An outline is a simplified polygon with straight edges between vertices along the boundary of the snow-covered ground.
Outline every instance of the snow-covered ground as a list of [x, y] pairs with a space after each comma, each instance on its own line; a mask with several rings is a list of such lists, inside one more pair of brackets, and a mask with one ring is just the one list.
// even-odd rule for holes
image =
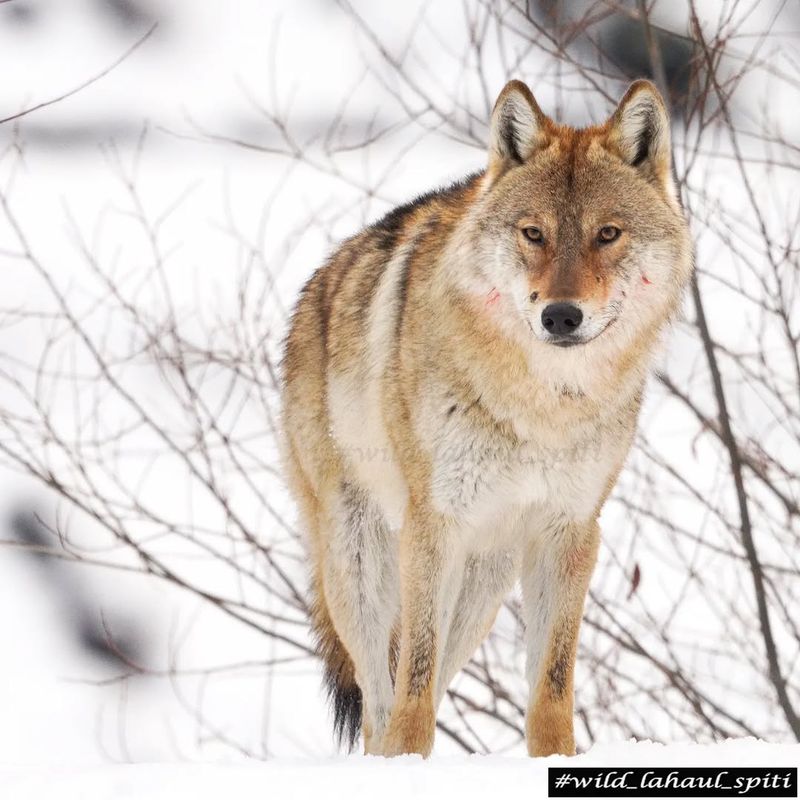
[[143, 764], [111, 766], [42, 768], [0, 768], [0, 796], [17, 800], [42, 800], [56, 796], [62, 800], [218, 800], [222, 797], [243, 800], [270, 798], [300, 800], [324, 798], [357, 800], [459, 797], [463, 800], [492, 798], [530, 800], [547, 796], [547, 771], [549, 767], [613, 767], [622, 770], [633, 767], [796, 767], [800, 762], [800, 745], [777, 745], [749, 740], [738, 740], [712, 746], [676, 745], [669, 747], [648, 743], [597, 746], [587, 753], [574, 758], [556, 757], [537, 759], [491, 756], [443, 757], [423, 761], [420, 757], [408, 756], [391, 760], [367, 756], [352, 756], [319, 760], [280, 760], [223, 764]]
[[[176, 254], [170, 278], [183, 284], [182, 305], [201, 308], [212, 298], [225, 312], [236, 306], [234, 274], [242, 259], [239, 229], [270, 257], [306, 216], [345, 236], [395, 202], [482, 166], [482, 151], [432, 137], [393, 167], [377, 201], [348, 210], [348, 187], [273, 156], [194, 140], [200, 128], [271, 144], [275, 134], [248, 102], [249, 93], [269, 106], [274, 63], [278, 63], [279, 105], [286, 105], [303, 135], [335, 115], [345, 87], [358, 82], [362, 54], [331, 4], [317, 0], [236, 3], [236, 14], [221, 4], [173, 0], [162, 30], [116, 72], [64, 103], [30, 118], [19, 128], [26, 155], [14, 187], [13, 206], [60, 283], [80, 289], [86, 277], [66, 211], [88, 238], [96, 232], [100, 252], [127, 265], [140, 257], [126, 221], [124, 196], [106, 145], [114, 138], [126, 166], [132, 161], [136, 138], [145, 118], [150, 125], [137, 175], [144, 205], [157, 216], [182, 199], [164, 225], [165, 250]], [[454, 746], [440, 735], [433, 761], [329, 758], [333, 748], [316, 665], [311, 659], [281, 666], [267, 676], [257, 662], [280, 655], [261, 636], [234, 629], [218, 611], [159, 583], [76, 567], [74, 586], [82, 586], [114, 630], [128, 620], [143, 626], [146, 664], [163, 675], [122, 684], [110, 682], [118, 671], [92, 660], [68, 634], [63, 587], [16, 551], [0, 559], [0, 629], [5, 637], [0, 665], [0, 764], [32, 764], [0, 767], [0, 798], [113, 798], [296, 797], [430, 794], [463, 790], [463, 796], [543, 797], [547, 765], [564, 763], [503, 756], [450, 759]], [[89, 0], [64, 0], [45, 9], [33, 39], [0, 26], [0, 66], [13, 78], [3, 90], [0, 117], [72, 87], [115, 59], [130, 41], [88, 14]], [[800, 763], [800, 748], [742, 741], [711, 747], [632, 745], [596, 747], [571, 765], [771, 765]], [[661, 531], [644, 523], [627, 538], [618, 533], [630, 526], [630, 509], [611, 506], [603, 527], [618, 536], [602, 557], [624, 558], [625, 570], [636, 561], [644, 577], [636, 597], [658, 621], [667, 615], [687, 564], [672, 564], [654, 548]], [[695, 421], [655, 392], [642, 420], [651, 438], [703, 491], [714, 491], [715, 454], [705, 440], [693, 441]], [[282, 263], [280, 287], [287, 305], [328, 246], [309, 224], [309, 233]], [[24, 263], [6, 258], [3, 305], [39, 303]], [[52, 498], [22, 479], [1, 475], [0, 514], [29, 497], [33, 506], [50, 510]], [[677, 374], [695, 368], [696, 341], [679, 328], [671, 342], [669, 362]], [[688, 600], [693, 625], [687, 648], [720, 628], [701, 596]], [[650, 717], [658, 713], [661, 686], [651, 667], [642, 674], [648, 705], [636, 697], [624, 711]], [[235, 662], [248, 666], [226, 675], [171, 677], [176, 640], [181, 644], [178, 667], [204, 669]], [[692, 546], [686, 546], [692, 572], [713, 575], [717, 589], [725, 582], [710, 551]], [[734, 700], [752, 675], [701, 664]], [[181, 512], [182, 491], [166, 479], [147, 494], [153, 505]], [[663, 514], [706, 536], [692, 509], [665, 494]], [[394, 144], [385, 152], [375, 148], [362, 174], [379, 173], [396, 154]], [[35, 361], [39, 340], [15, 336], [12, 355]], [[599, 111], [580, 102], [569, 107], [570, 121], [585, 122]], [[535, 89], [544, 106], [557, 108], [555, 90], [547, 82]], [[274, 760], [225, 763], [239, 748]], [[720, 329], [734, 311], [715, 302], [711, 322]], [[635, 551], [637, 537], [646, 539], [656, 557]], [[506, 741], [489, 739], [489, 750], [507, 752]], [[706, 259], [704, 268], [728, 268], [723, 259]], [[48, 130], [66, 132], [71, 142], [55, 142]], [[144, 391], [156, 393], [160, 385], [144, 376]], [[761, 654], [756, 637], [748, 660], [756, 663]], [[352, 116], [368, 118], [374, 109], [355, 107]], [[98, 766], [98, 759], [141, 763]], [[199, 499], [191, 497], [192, 513], [202, 515]], [[192, 575], [203, 574], [204, 564], [192, 561]], [[631, 469], [622, 480], [635, 483], [639, 473]], [[616, 590], [623, 599], [628, 595], [627, 579]], [[211, 728], [192, 715], [200, 711], [210, 720]], [[731, 593], [749, 600], [749, 587]]]

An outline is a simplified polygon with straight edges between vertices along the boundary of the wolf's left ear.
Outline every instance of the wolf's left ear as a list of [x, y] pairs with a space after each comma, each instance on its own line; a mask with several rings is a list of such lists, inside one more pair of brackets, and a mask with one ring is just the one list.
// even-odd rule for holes
[[499, 173], [505, 166], [522, 163], [545, 141], [544, 128], [546, 119], [527, 85], [517, 80], [511, 80], [502, 90], [493, 109], [490, 126], [489, 173]]
[[625, 162], [641, 171], [649, 179], [654, 179], [674, 195], [671, 168], [671, 144], [669, 115], [665, 104], [657, 88], [648, 80], [638, 80], [631, 85], [610, 120], [609, 139]]

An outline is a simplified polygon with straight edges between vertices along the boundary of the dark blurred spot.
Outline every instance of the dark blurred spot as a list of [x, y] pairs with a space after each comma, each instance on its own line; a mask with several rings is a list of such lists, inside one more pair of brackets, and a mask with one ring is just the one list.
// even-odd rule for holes
[[[532, 23], [548, 30], [558, 44], [588, 65], [597, 68], [598, 49], [610, 75], [631, 80], [643, 77], [654, 78], [644, 25], [639, 19], [623, 11], [614, 11], [611, 3], [596, 10], [592, 4], [575, 0], [527, 0], [527, 13]], [[692, 80], [692, 70], [695, 66], [696, 44], [692, 37], [679, 31], [680, 25], [670, 29], [652, 23], [651, 29], [659, 51], [671, 97], [672, 112], [680, 112], [686, 105]], [[685, 29], [689, 30], [688, 11]]]
[[35, 22], [38, 12], [33, 4], [22, 0], [11, 0], [11, 2], [0, 4], [0, 11], [3, 19], [15, 24], [25, 25]]
[[[604, 48], [613, 58], [616, 64], [631, 78], [643, 77], [654, 78], [643, 25], [639, 22], [617, 13], [609, 25], [602, 29], [598, 37]], [[660, 52], [668, 87], [676, 104], [688, 94], [691, 75], [691, 67], [694, 54], [694, 42], [687, 37], [659, 28], [651, 28], [652, 32]]]
[[[54, 150], [62, 149], [69, 150], [94, 147], [112, 141], [118, 144], [137, 140], [141, 134], [141, 121], [137, 124], [125, 120], [66, 124], [61, 124], [57, 126], [41, 125], [25, 119], [20, 128], [19, 138], [24, 142]], [[36, 116], [32, 115], [31, 120]]]
[[122, 27], [127, 28], [139, 28], [151, 26], [155, 21], [155, 17], [145, 6], [136, 0], [99, 0], [99, 3], [103, 10], [111, 14]]
[[115, 621], [112, 629], [111, 624], [98, 615], [84, 616], [76, 620], [78, 631], [78, 640], [82, 646], [88, 653], [97, 658], [113, 664], [121, 663], [126, 666], [140, 665], [143, 648], [139, 636], [133, 631], [125, 629], [130, 627]]
[[85, 569], [82, 573], [58, 553], [67, 554], [60, 539], [51, 531], [31, 511], [19, 511], [12, 514], [8, 521], [12, 538], [25, 546], [27, 554], [39, 566], [44, 585], [61, 613], [64, 627], [71, 632], [76, 642], [88, 655], [114, 666], [122, 666], [127, 670], [133, 665], [141, 665], [145, 649], [142, 633], [143, 627], [130, 621], [104, 617], [100, 607], [90, 599], [89, 587], [85, 581], [89, 574]]
[[9, 522], [12, 533], [17, 541], [30, 547], [29, 553], [34, 558], [42, 560], [48, 557], [42, 549], [52, 546], [53, 538], [31, 513], [15, 512], [11, 517]]

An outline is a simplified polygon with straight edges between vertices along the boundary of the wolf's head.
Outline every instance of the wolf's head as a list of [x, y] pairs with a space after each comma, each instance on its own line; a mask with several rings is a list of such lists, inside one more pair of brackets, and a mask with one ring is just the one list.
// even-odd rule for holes
[[487, 312], [526, 335], [536, 348], [557, 346], [592, 351], [608, 342], [629, 340], [661, 324], [676, 308], [691, 268], [691, 249], [687, 227], [672, 178], [669, 117], [658, 90], [646, 80], [632, 84], [612, 116], [602, 125], [579, 130], [558, 124], [543, 114], [527, 85], [513, 80], [501, 92], [491, 118], [489, 163], [484, 182], [484, 193], [468, 223], [467, 238], [460, 241], [470, 249], [469, 291], [479, 303], [484, 295]]

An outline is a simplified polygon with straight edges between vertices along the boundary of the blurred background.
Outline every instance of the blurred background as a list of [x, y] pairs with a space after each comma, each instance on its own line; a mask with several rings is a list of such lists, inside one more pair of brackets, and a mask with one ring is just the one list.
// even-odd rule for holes
[[[579, 748], [634, 737], [669, 742], [756, 736], [772, 741], [800, 741], [800, 361], [799, 238], [800, 14], [796, 3], [730, 0], [625, 2], [453, 0], [388, 5], [344, 0], [242, 0], [230, 5], [184, 0], [0, 0], [0, 267], [0, 704], [0, 751], [3, 762], [141, 761], [332, 754], [330, 726], [307, 624], [302, 537], [283, 485], [274, 439], [281, 339], [299, 288], [335, 244], [394, 205], [484, 166], [486, 125], [495, 96], [510, 77], [527, 80], [544, 111], [575, 126], [605, 120], [634, 77], [656, 80], [672, 106], [676, 175], [697, 246], [697, 277], [651, 381], [636, 446], [602, 520], [604, 542], [586, 610], [576, 682]], [[441, 709], [436, 752], [524, 752], [524, 660], [517, 597], [510, 597], [490, 637], [453, 685]]]

